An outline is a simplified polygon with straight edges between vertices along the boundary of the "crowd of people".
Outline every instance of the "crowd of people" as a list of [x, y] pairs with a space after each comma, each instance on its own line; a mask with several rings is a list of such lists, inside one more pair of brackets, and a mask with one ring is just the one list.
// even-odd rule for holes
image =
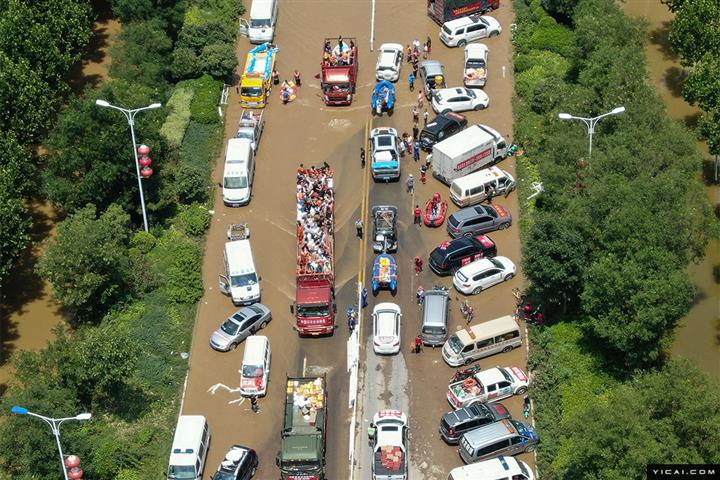
[[323, 62], [323, 66], [339, 66], [350, 65], [354, 62], [355, 46], [353, 39], [346, 43], [341, 36], [338, 39], [338, 43], [333, 49], [330, 40], [326, 40], [324, 45]]
[[328, 163], [318, 168], [312, 166], [305, 168], [301, 163], [297, 170], [297, 227], [298, 251], [299, 258], [298, 269], [298, 274], [307, 274], [328, 272], [332, 271], [333, 239], [333, 213], [334, 200], [333, 183], [333, 172]]

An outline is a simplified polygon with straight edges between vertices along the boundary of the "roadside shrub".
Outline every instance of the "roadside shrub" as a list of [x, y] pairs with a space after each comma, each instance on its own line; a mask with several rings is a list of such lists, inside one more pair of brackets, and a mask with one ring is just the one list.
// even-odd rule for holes
[[180, 146], [190, 120], [190, 104], [194, 94], [193, 89], [189, 86], [184, 85], [182, 86], [177, 86], [166, 105], [170, 110], [170, 114], [166, 117], [165, 122], [160, 130], [161, 135], [167, 140], [169, 144], [176, 146]]
[[209, 45], [203, 48], [200, 58], [200, 62], [203, 72], [207, 73], [218, 79], [226, 79], [230, 77], [238, 64], [233, 43], [219, 43]]
[[203, 293], [201, 270], [201, 252], [199, 247], [186, 238], [177, 230], [167, 230], [160, 239], [156, 247], [151, 253], [153, 261], [153, 268], [156, 272], [156, 276], [161, 282], [160, 288], [172, 302], [192, 304], [199, 300]]
[[196, 203], [193, 204], [184, 206], [183, 205], [175, 219], [175, 226], [188, 236], [195, 237], [201, 237], [210, 226], [211, 216], [206, 206]]
[[556, 53], [564, 57], [572, 58], [575, 54], [576, 50], [574, 43], [574, 36], [572, 31], [567, 28], [557, 24], [553, 24], [536, 29], [530, 37], [530, 41], [527, 47], [533, 49], [545, 49]]
[[218, 146], [218, 140], [221, 133], [221, 130], [217, 124], [208, 124], [198, 123], [191, 121], [182, 144], [180, 152], [180, 157], [184, 169], [186, 165], [192, 165], [200, 168], [205, 171], [206, 179], [211, 171], [211, 163], [215, 156]]
[[203, 168], [197, 165], [187, 163], [183, 163], [180, 169], [176, 174], [176, 193], [179, 200], [184, 204], [197, 203], [201, 203], [206, 201], [208, 197], [209, 185], [209, 173], [208, 168]]
[[219, 122], [219, 117], [217, 108], [222, 89], [222, 82], [215, 80], [209, 75], [205, 74], [200, 78], [192, 82], [195, 93], [190, 106], [192, 120], [200, 123], [209, 124], [214, 124]]

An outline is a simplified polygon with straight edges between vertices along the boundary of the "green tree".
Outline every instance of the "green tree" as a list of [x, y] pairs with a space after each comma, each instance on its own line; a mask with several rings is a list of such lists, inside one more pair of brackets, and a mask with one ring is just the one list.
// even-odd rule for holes
[[685, 2], [677, 11], [668, 33], [668, 38], [675, 52], [679, 54], [683, 63], [687, 65], [692, 65], [699, 61], [707, 52], [717, 56], [720, 52], [720, 3], [716, 0], [694, 0]]
[[175, 79], [187, 79], [195, 77], [202, 69], [198, 56], [193, 49], [185, 47], [177, 47], [172, 54], [172, 61], [171, 70], [172, 74]]
[[0, 104], [4, 110], [0, 116], [0, 131], [14, 133], [19, 143], [24, 144], [29, 143], [37, 139], [38, 133], [47, 126], [50, 115], [55, 109], [57, 102], [53, 90], [29, 64], [25, 59], [12, 60], [7, 55], [0, 51]]
[[91, 321], [98, 322], [109, 308], [120, 299], [131, 292], [127, 281], [129, 264], [128, 255], [128, 244], [131, 235], [129, 217], [118, 205], [111, 205], [106, 212], [98, 217], [95, 205], [89, 204], [58, 225], [57, 236], [49, 243], [45, 256], [41, 258], [37, 268], [41, 276], [52, 284], [56, 298], [66, 307], [76, 312], [80, 321], [86, 322]]
[[200, 53], [204, 47], [214, 44], [223, 43], [234, 43], [234, 29], [232, 25], [228, 25], [226, 22], [219, 20], [211, 20], [200, 23], [186, 24], [182, 29], [179, 35], [178, 42], [178, 47], [184, 47], [193, 49], [196, 53]]
[[234, 44], [230, 43], [224, 44], [215, 44], [209, 45], [203, 48], [200, 60], [204, 72], [208, 73], [217, 79], [225, 79], [229, 78], [239, 63], [235, 54]]
[[188, 0], [113, 0], [112, 5], [114, 14], [125, 24], [132, 22], [138, 22], [150, 19], [158, 19], [168, 29], [168, 33], [172, 34], [180, 29], [183, 22], [183, 16], [188, 4]]
[[585, 275], [582, 297], [582, 306], [587, 318], [588, 332], [605, 351], [607, 360], [626, 371], [655, 364], [660, 358], [662, 351], [671, 345], [672, 333], [678, 322], [688, 311], [694, 298], [694, 288], [683, 265], [668, 261], [667, 253], [658, 247], [650, 246], [633, 257], [605, 256], [600, 258], [589, 267]]
[[29, 233], [30, 221], [25, 208], [21, 199], [13, 193], [11, 186], [14, 181], [5, 171], [0, 171], [0, 253], [0, 287], [9, 274], [17, 259], [26, 247], [29, 240]]
[[110, 67], [110, 74], [114, 78], [154, 88], [165, 88], [167, 84], [167, 76], [169, 71], [168, 58], [171, 54], [172, 48], [172, 41], [163, 29], [160, 21], [146, 21], [132, 23], [124, 26], [117, 46], [111, 50], [113, 60]]

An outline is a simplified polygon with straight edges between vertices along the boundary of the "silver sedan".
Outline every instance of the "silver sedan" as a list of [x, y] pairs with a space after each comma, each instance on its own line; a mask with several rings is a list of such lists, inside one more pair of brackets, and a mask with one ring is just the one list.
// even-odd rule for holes
[[237, 347], [244, 339], [265, 327], [271, 321], [272, 317], [270, 309], [267, 306], [257, 303], [241, 309], [226, 319], [222, 325], [211, 335], [210, 341], [210, 345], [213, 349], [221, 351], [228, 351]]

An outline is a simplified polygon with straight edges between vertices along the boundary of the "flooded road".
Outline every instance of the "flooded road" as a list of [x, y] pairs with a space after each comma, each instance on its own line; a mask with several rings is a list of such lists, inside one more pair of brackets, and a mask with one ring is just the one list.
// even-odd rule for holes
[[[712, 270], [720, 266], [720, 241], [714, 240], [708, 246], [705, 257], [700, 263], [689, 265], [689, 271], [698, 291], [693, 307], [686, 317], [681, 320], [671, 354], [687, 357], [702, 369], [720, 379], [720, 285]], [[700, 115], [700, 111], [685, 102], [681, 94], [683, 71], [678, 58], [673, 54], [667, 41], [667, 30], [674, 15], [658, 0], [633, 0], [621, 5], [625, 12], [634, 17], [644, 18], [648, 23], [648, 40], [646, 46], [646, 53], [651, 81], [665, 104], [670, 117], [692, 127]], [[706, 159], [703, 179], [708, 197], [714, 206], [720, 205], [720, 190], [717, 183], [713, 183], [710, 159], [706, 143], [699, 142], [698, 147]]]
[[[232, 443], [242, 443], [256, 449], [260, 455], [258, 478], [278, 478], [274, 458], [280, 446], [285, 375], [299, 375], [305, 363], [312, 372], [327, 373], [329, 393], [328, 479], [349, 479], [348, 444], [351, 411], [347, 405], [346, 338], [345, 309], [354, 299], [361, 248], [352, 223], [361, 216], [364, 178], [370, 171], [360, 169], [359, 150], [365, 143], [365, 125], [371, 117], [369, 106], [377, 54], [369, 51], [370, 2], [341, 1], [285, 2], [280, 7], [276, 41], [279, 47], [278, 64], [281, 79], [289, 79], [295, 67], [304, 75], [297, 101], [282, 106], [275, 90], [265, 113], [267, 125], [259, 146], [252, 202], [246, 207], [234, 209], [224, 206], [217, 190], [213, 222], [208, 235], [203, 272], [206, 291], [199, 308], [193, 340], [183, 413], [207, 415], [213, 436], [206, 475], [215, 469]], [[448, 238], [444, 228], [418, 228], [412, 225], [412, 206], [426, 201], [436, 190], [447, 199], [448, 188], [430, 177], [426, 186], [417, 184], [414, 198], [405, 192], [403, 182], [409, 172], [419, 179], [419, 166], [408, 157], [404, 158], [402, 183], [370, 184], [369, 205], [396, 204], [400, 213], [399, 290], [394, 300], [385, 290], [369, 300], [365, 321], [377, 301], [395, 301], [403, 310], [402, 353], [396, 357], [377, 359], [368, 347], [372, 333], [368, 322], [362, 329], [361, 373], [366, 389], [359, 394], [364, 406], [358, 414], [357, 478], [370, 478], [366, 437], [367, 420], [381, 407], [397, 406], [407, 410], [411, 427], [411, 460], [413, 479], [445, 478], [449, 470], [462, 464], [455, 448], [443, 444], [436, 433], [440, 416], [450, 409], [444, 395], [452, 371], [441, 359], [439, 350], [428, 349], [415, 357], [406, 348], [419, 330], [419, 310], [415, 303], [416, 286], [450, 285], [451, 278], [439, 279], [427, 270], [415, 278], [411, 265], [414, 255], [426, 256], [437, 244]], [[294, 297], [295, 241], [295, 169], [299, 163], [318, 165], [326, 160], [335, 170], [336, 208], [336, 285], [340, 326], [331, 338], [299, 338], [294, 331], [289, 306]], [[236, 308], [218, 289], [218, 275], [223, 269], [223, 246], [228, 223], [249, 221], [252, 232], [251, 242], [261, 282], [263, 302], [273, 310], [273, 321], [260, 333], [269, 337], [273, 352], [268, 396], [259, 401], [261, 412], [253, 415], [249, 404], [229, 390], [237, 389], [244, 345], [229, 353], [213, 352], [207, 343], [211, 332]], [[450, 86], [461, 85], [463, 51], [444, 47], [438, 39], [439, 27], [426, 16], [424, 0], [377, 2], [375, 48], [384, 42], [411, 43], [416, 36], [422, 43], [429, 34], [433, 42], [431, 58], [443, 61]], [[351, 107], [325, 107], [320, 97], [319, 80], [312, 77], [319, 72], [323, 37], [356, 37], [361, 61], [357, 96]], [[511, 97], [513, 92], [509, 29], [513, 12], [505, 6], [495, 14], [505, 29], [502, 35], [486, 42], [490, 48], [489, 110], [467, 114], [471, 123], [487, 123], [509, 138], [512, 131]], [[475, 308], [477, 322], [512, 313], [515, 302], [509, 290], [522, 284], [521, 274], [511, 282], [469, 299]], [[400, 133], [412, 130], [411, 108], [417, 101], [417, 91], [410, 93], [407, 86], [408, 64], [404, 64], [398, 84], [398, 104], [392, 117], [374, 118], [372, 126], [393, 126]], [[515, 227], [490, 235], [498, 243], [498, 252], [520, 263], [519, 229]], [[525, 347], [484, 361], [482, 365], [526, 365], [526, 351]], [[241, 110], [233, 87], [227, 111], [226, 138], [233, 136]], [[461, 326], [462, 321], [453, 290], [450, 317], [451, 331]], [[515, 193], [498, 201], [518, 217], [518, 198]], [[522, 418], [522, 399], [504, 401], [518, 418]], [[371, 278], [372, 251], [369, 247], [362, 263], [366, 278]], [[250, 44], [241, 39], [237, 51], [241, 70]], [[223, 157], [218, 157], [213, 179], [221, 181]], [[515, 175], [515, 160], [511, 158], [499, 165]], [[532, 456], [524, 454], [523, 459], [534, 465]]]
[[[0, 396], [3, 393], [12, 374], [8, 361], [13, 353], [22, 350], [39, 350], [54, 338], [52, 330], [57, 324], [64, 321], [65, 317], [61, 307], [53, 298], [51, 286], [40, 278], [34, 271], [38, 259], [42, 253], [42, 244], [54, 236], [56, 224], [60, 220], [55, 209], [49, 202], [35, 199], [27, 203], [27, 207], [32, 220], [31, 237], [31, 245], [21, 258], [6, 283], [0, 295]], [[120, 30], [120, 23], [110, 17], [110, 7], [98, 1], [93, 3], [99, 18], [94, 24], [92, 37], [85, 56], [82, 61], [78, 62], [69, 74], [69, 83], [72, 91], [78, 95], [87, 87], [94, 87], [107, 78], [110, 59], [108, 52], [112, 42]]]

